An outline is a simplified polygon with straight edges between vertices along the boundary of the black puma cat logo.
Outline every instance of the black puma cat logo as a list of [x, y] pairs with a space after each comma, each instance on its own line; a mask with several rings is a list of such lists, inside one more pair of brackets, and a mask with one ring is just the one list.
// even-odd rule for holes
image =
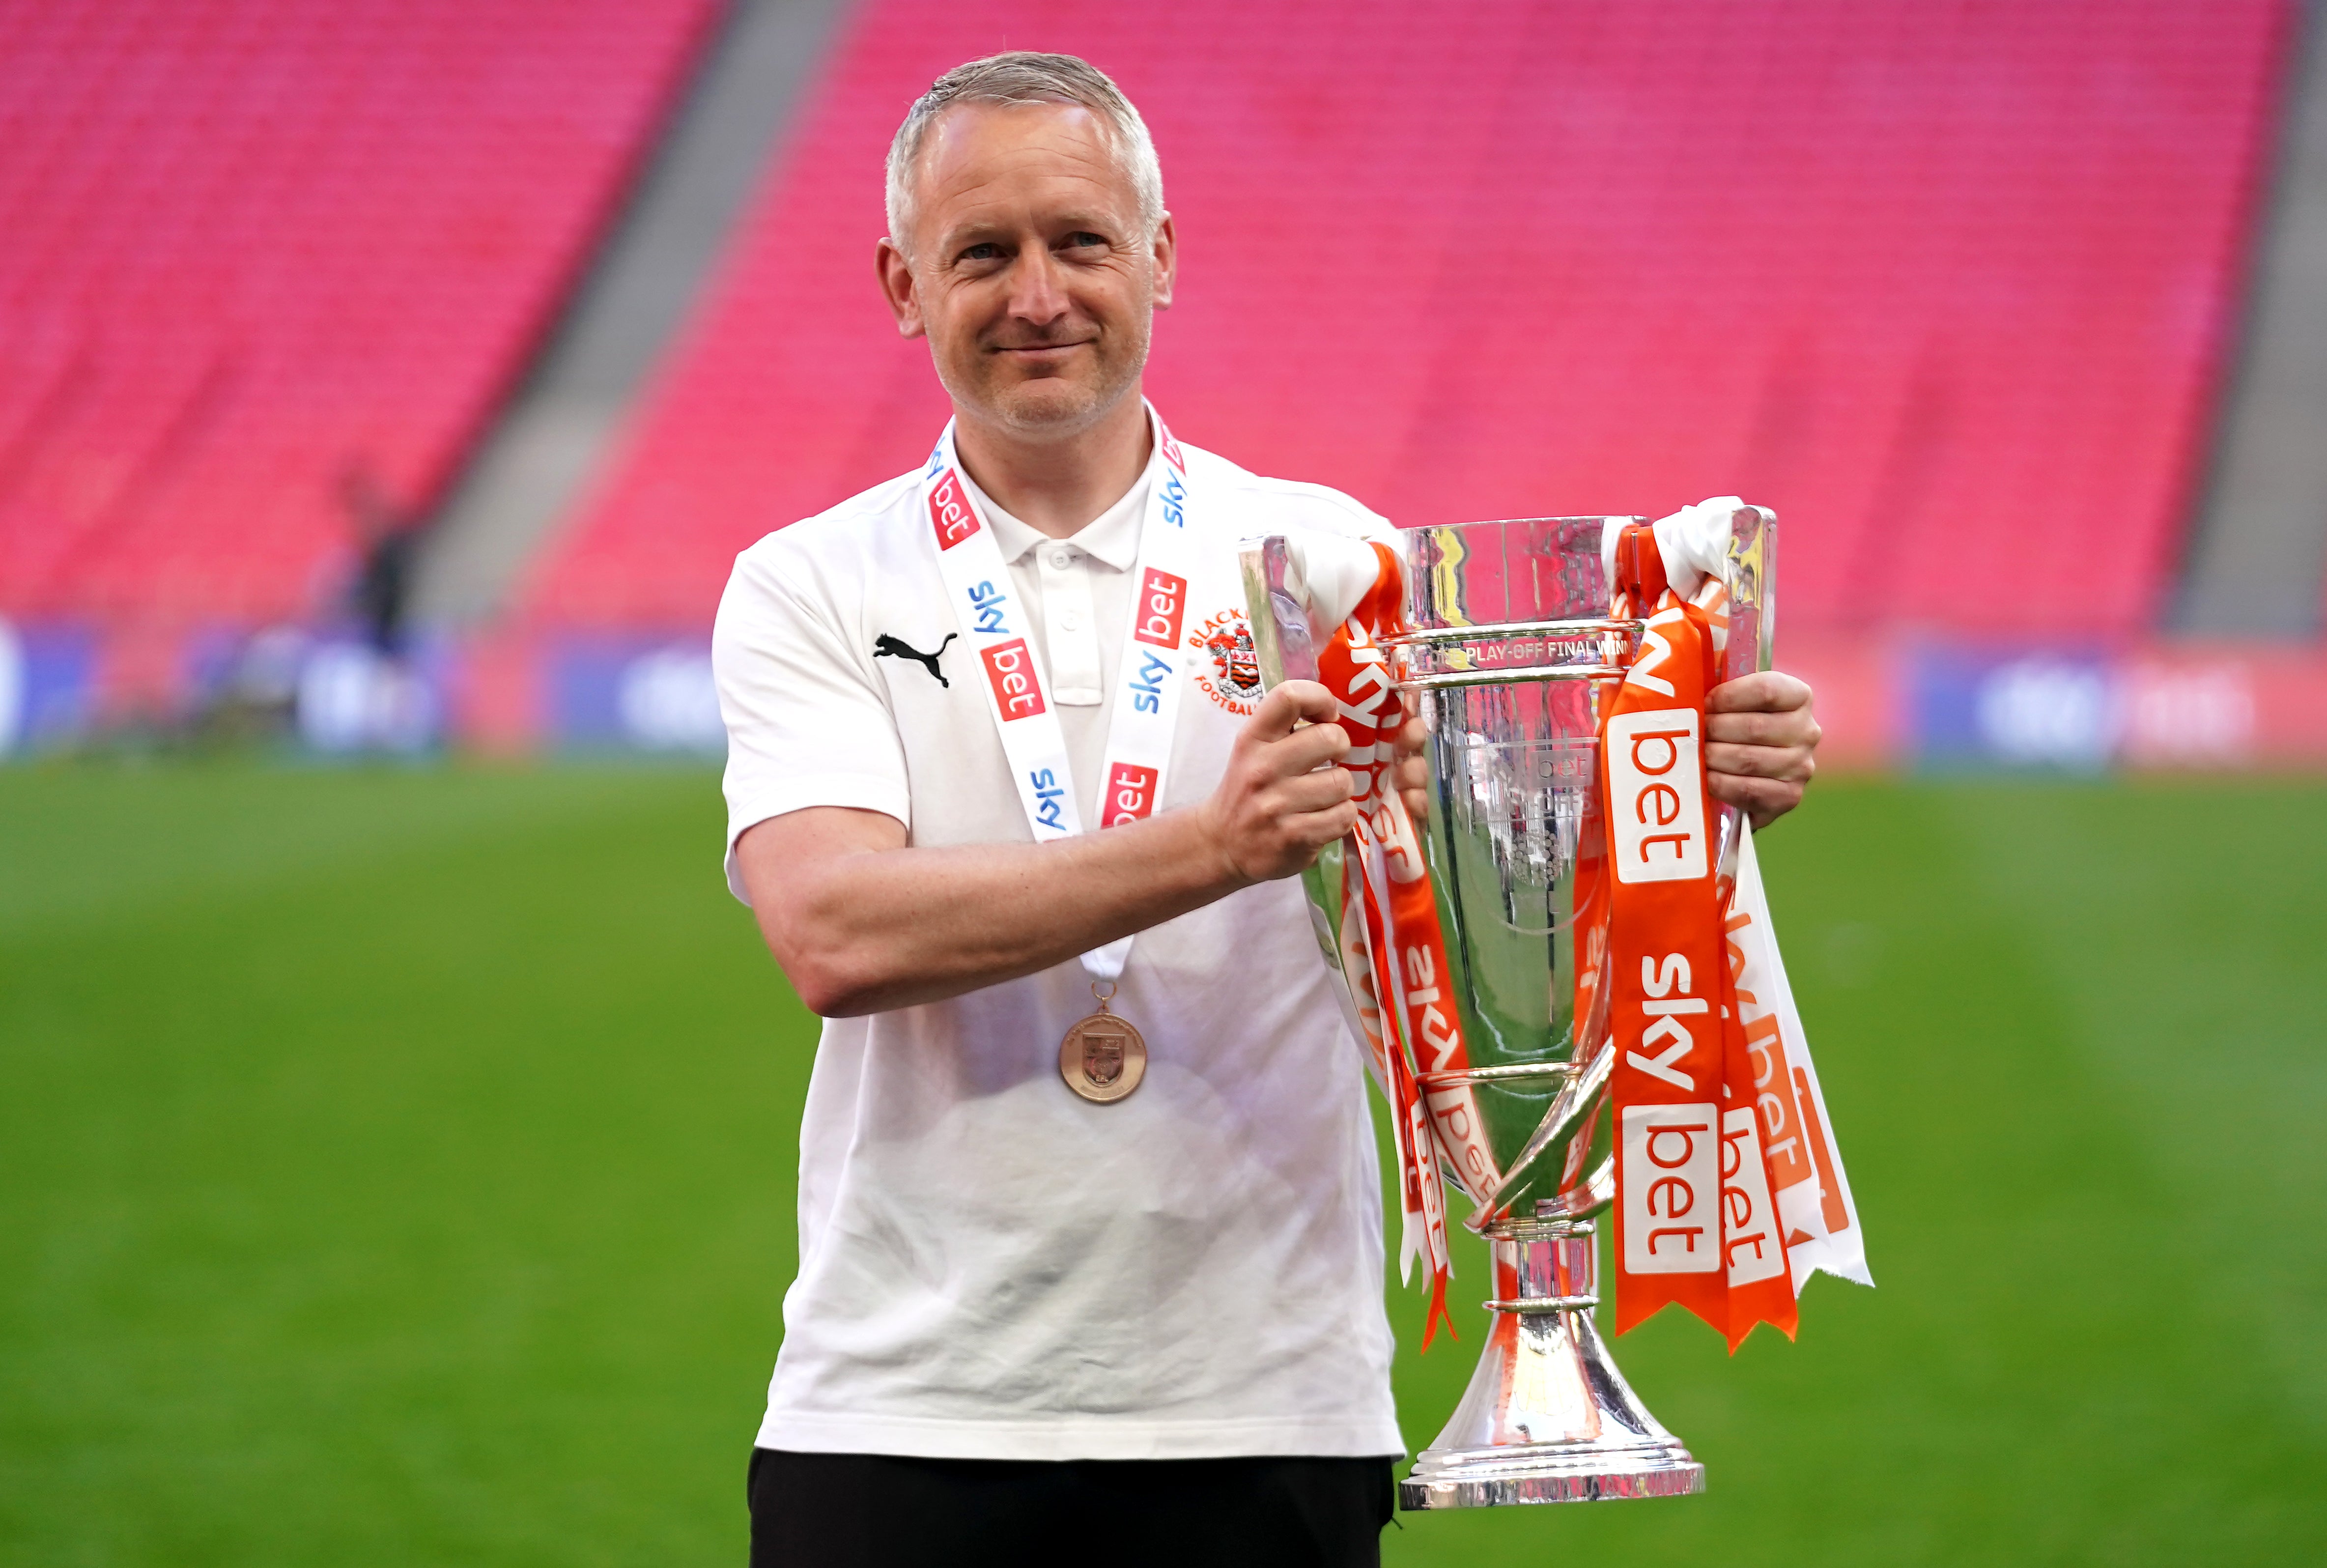
[[876, 637], [874, 657], [895, 657], [911, 659], [921, 664], [941, 686], [949, 688], [949, 682], [939, 669], [939, 661], [947, 646], [958, 633], [948, 633], [937, 650], [923, 654], [892, 635], [882, 634]]

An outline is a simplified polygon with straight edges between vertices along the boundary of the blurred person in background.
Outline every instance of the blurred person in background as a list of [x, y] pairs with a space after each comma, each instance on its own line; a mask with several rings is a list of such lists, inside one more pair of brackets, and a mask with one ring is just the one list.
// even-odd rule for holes
[[369, 464], [351, 462], [341, 475], [341, 499], [354, 528], [360, 556], [359, 571], [349, 590], [349, 603], [371, 649], [386, 658], [400, 658], [405, 649], [407, 623], [421, 537], [421, 527], [393, 501]]
[[[1348, 1034], [1294, 876], [1355, 817], [1335, 703], [1312, 682], [1260, 693], [1237, 565], [1237, 541], [1266, 531], [1385, 537], [1387, 521], [1326, 487], [1260, 478], [1173, 438], [1141, 394], [1154, 313], [1172, 303], [1177, 241], [1145, 124], [1107, 76], [1073, 57], [1011, 52], [957, 68], [912, 106], [892, 145], [878, 279], [902, 333], [926, 339], [955, 415], [929, 465], [765, 537], [739, 556], [715, 630], [715, 666], [729, 739], [727, 874], [799, 995], [826, 1018], [800, 1132], [799, 1265], [749, 1478], [754, 1564], [861, 1565], [952, 1561], [1375, 1564], [1402, 1445], [1391, 1400], [1378, 1181], [1360, 1050]], [[1799, 801], [1818, 738], [1806, 685], [1768, 673], [1716, 690], [1706, 754], [1714, 793], [1765, 824]], [[1397, 781], [1421, 810], [1418, 722], [1405, 735]], [[1313, 237], [1285, 264], [1334, 266], [1334, 237]]]

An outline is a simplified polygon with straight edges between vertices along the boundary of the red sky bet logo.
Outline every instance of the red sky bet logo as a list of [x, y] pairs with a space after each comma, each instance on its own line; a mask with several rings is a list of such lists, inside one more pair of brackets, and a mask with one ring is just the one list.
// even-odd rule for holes
[[1147, 817], [1154, 807], [1158, 776], [1155, 769], [1118, 761], [1111, 769], [1101, 805], [1102, 826], [1110, 826]]
[[1139, 616], [1133, 633], [1135, 639], [1161, 648], [1173, 649], [1178, 644], [1187, 597], [1186, 583], [1183, 578], [1150, 567], [1140, 589]]
[[998, 708], [1004, 722], [1042, 714], [1046, 709], [1027, 645], [1023, 637], [981, 649], [981, 658]]
[[977, 532], [980, 524], [964, 492], [957, 474], [949, 468], [930, 492], [929, 504], [937, 541], [941, 550], [949, 549]]

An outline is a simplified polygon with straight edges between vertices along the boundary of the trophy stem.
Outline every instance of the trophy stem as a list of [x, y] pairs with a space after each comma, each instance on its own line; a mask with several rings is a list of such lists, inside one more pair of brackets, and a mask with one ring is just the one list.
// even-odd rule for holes
[[1489, 1228], [1496, 1297], [1484, 1303], [1496, 1316], [1474, 1377], [1449, 1423], [1400, 1484], [1400, 1505], [1409, 1510], [1686, 1495], [1704, 1490], [1704, 1468], [1649, 1414], [1617, 1370], [1592, 1321], [1596, 1293], [1596, 1237], [1588, 1220], [1540, 1219], [1500, 1221]]

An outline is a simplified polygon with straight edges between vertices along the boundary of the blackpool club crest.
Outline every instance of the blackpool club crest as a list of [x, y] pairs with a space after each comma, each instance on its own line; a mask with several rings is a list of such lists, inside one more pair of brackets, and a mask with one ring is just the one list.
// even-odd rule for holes
[[1193, 670], [1195, 684], [1216, 703], [1231, 713], [1249, 717], [1256, 710], [1262, 690], [1258, 661], [1248, 621], [1241, 610], [1232, 609], [1209, 618], [1187, 634], [1187, 647], [1208, 655], [1210, 668], [1200, 663]]

